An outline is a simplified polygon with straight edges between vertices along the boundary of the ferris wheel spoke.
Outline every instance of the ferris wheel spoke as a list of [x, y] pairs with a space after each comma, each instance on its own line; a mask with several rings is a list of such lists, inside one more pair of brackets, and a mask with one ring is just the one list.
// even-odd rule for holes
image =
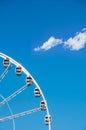
[[11, 115], [13, 116], [8, 116], [0, 119], [0, 122], [4, 122], [10, 120], [21, 117], [27, 115], [37, 112], [41, 110], [40, 108], [36, 108], [31, 110], [25, 111], [17, 114]]
[[23, 87], [19, 89], [11, 95], [3, 100], [4, 101], [0, 102], [0, 107], [4, 105], [5, 104], [7, 104], [5, 103], [11, 100], [19, 94], [24, 91], [27, 87], [27, 85], [26, 85], [24, 86]]
[[4, 71], [1, 75], [0, 78], [0, 83], [2, 81], [8, 72], [10, 67], [10, 64]]

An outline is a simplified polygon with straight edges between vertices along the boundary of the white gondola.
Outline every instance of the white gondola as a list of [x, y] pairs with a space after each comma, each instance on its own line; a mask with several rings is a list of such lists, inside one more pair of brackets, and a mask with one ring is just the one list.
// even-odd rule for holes
[[35, 97], [40, 97], [41, 95], [40, 90], [37, 88], [35, 88], [34, 93]]
[[22, 68], [19, 66], [17, 66], [16, 69], [16, 75], [21, 75], [22, 73]]
[[3, 64], [5, 68], [6, 66], [6, 68], [10, 66], [10, 62], [8, 58], [7, 58], [5, 60], [4, 58]]
[[46, 115], [45, 118], [45, 123], [46, 125], [50, 125], [51, 123], [51, 116], [50, 115]]
[[47, 107], [45, 102], [43, 101], [41, 101], [40, 105], [40, 109], [45, 111], [46, 109], [47, 111]]
[[29, 76], [27, 76], [26, 81], [27, 86], [28, 86], [32, 85], [33, 82], [31, 77]]

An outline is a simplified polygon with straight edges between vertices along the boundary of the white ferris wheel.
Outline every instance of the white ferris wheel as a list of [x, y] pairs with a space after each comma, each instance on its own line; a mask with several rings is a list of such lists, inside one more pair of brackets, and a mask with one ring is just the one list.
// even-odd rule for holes
[[[0, 83], [2, 83], [0, 87], [1, 87], [0, 92], [0, 114], [1, 112], [0, 117], [0, 129], [3, 130], [8, 129], [6, 128], [7, 126], [9, 130], [16, 130], [15, 120], [17, 119], [17, 120], [24, 116], [24, 118], [32, 114], [33, 117], [35, 112], [36, 113], [39, 112], [44, 113], [43, 116], [44, 119], [42, 121], [44, 120], [43, 125], [47, 126], [46, 127], [46, 130], [51, 130], [51, 115], [50, 115], [47, 102], [41, 89], [36, 81], [32, 76], [22, 65], [12, 58], [2, 53], [0, 53], [0, 57], [1, 61], [1, 63], [3, 59], [3, 64], [1, 65], [3, 65], [0, 70], [1, 71], [0, 73]], [[34, 88], [34, 96], [35, 100], [40, 99], [39, 101], [41, 101], [36, 106], [38, 105], [38, 107], [34, 107], [30, 109], [28, 107], [28, 110], [24, 110], [23, 112], [16, 112], [18, 113], [13, 112], [13, 110], [9, 104], [11, 104], [8, 102], [11, 102], [21, 94], [25, 91], [27, 91], [27, 89], [31, 88], [32, 85], [36, 86]], [[25, 81], [24, 79], [25, 85], [24, 83], [23, 87], [19, 87], [18, 90], [11, 92], [11, 94], [9, 94], [9, 90], [7, 90], [8, 88], [4, 90], [6, 94], [6, 90], [8, 93], [8, 95], [4, 96], [4, 94], [2, 94], [2, 88], [4, 84], [4, 81], [8, 75], [8, 72], [11, 71], [12, 67], [14, 71], [15, 68], [15, 70], [16, 76], [19, 77], [23, 75], [24, 73], [25, 77]], [[41, 128], [42, 126], [40, 124], [41, 121], [38, 119], [36, 119], [40, 121], [39, 122], [38, 124]], [[34, 124], [32, 129], [37, 129], [36, 126], [34, 126]], [[8, 84], [9, 86], [8, 82], [10, 81], [7, 81], [5, 85]], [[3, 66], [3, 72], [2, 70], [1, 72], [2, 68]], [[11, 88], [9, 89], [14, 89], [13, 87]], [[10, 75], [10, 79], [12, 78]], [[18, 100], [20, 102], [21, 102], [21, 98], [20, 101]], [[38, 117], [39, 119], [39, 114]], [[28, 124], [29, 126], [29, 121]], [[22, 128], [22, 123], [21, 126]], [[11, 85], [13, 86], [13, 84]], [[8, 113], [5, 113], [6, 112]]]

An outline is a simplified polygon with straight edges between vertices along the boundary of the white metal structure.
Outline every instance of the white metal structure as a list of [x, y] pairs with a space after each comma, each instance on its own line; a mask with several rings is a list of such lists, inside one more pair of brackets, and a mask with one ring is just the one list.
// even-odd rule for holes
[[[46, 111], [46, 115], [45, 124], [49, 125], [48, 126], [48, 130], [51, 130], [51, 119], [49, 111], [48, 106], [43, 93], [41, 89], [36, 81], [28, 71], [19, 63], [10, 57], [2, 53], [0, 53], [0, 57], [4, 59], [3, 66], [4, 64], [5, 69], [3, 73], [1, 74], [0, 79], [0, 83], [4, 78], [7, 73], [8, 73], [10, 66], [11, 68], [11, 64], [12, 64], [16, 66], [16, 70], [15, 70], [17, 75], [21, 75], [23, 71], [24, 74], [25, 72], [26, 78], [26, 84], [22, 87], [6, 98], [4, 98], [1, 94], [1, 98], [3, 99], [0, 103], [0, 107], [1, 107], [5, 104], [7, 104], [10, 110], [11, 115], [9, 116], [5, 116], [7, 117], [0, 118], [0, 123], [11, 120], [14, 122], [15, 117], [16, 118], [20, 118], [19, 117], [33, 113], [39, 111], [44, 110]], [[8, 102], [11, 100], [26, 89], [26, 88], [32, 84], [32, 82], [35, 86], [36, 87], [34, 92], [35, 96], [40, 97], [41, 95], [42, 99], [42, 102], [41, 100], [40, 106], [41, 107], [37, 108], [30, 110], [25, 111], [17, 114], [13, 114], [9, 105]]]

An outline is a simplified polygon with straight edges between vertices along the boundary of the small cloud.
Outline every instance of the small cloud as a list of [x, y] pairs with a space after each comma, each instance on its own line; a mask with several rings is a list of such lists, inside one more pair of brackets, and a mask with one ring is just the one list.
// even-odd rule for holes
[[82, 31], [82, 32], [75, 33], [77, 34], [72, 38], [72, 37], [68, 39], [68, 40], [64, 42], [64, 46], [70, 49], [70, 50], [77, 51], [85, 47], [86, 43], [86, 29], [85, 27]]
[[51, 37], [47, 40], [49, 41], [44, 42], [40, 47], [34, 48], [34, 52], [35, 51], [45, 50], [46, 51], [60, 44], [62, 44], [63, 40], [62, 42], [62, 39], [57, 39], [53, 37]]
[[73, 51], [77, 51], [85, 47], [86, 43], [86, 28], [83, 28], [81, 32], [77, 32], [74, 37], [70, 37], [70, 38], [64, 41], [61, 39], [57, 39], [54, 37], [53, 36], [51, 37], [45, 42], [40, 46], [36, 48], [34, 48], [34, 52], [35, 51], [45, 50], [46, 51], [58, 45], [63, 44], [63, 47], [68, 48]]

